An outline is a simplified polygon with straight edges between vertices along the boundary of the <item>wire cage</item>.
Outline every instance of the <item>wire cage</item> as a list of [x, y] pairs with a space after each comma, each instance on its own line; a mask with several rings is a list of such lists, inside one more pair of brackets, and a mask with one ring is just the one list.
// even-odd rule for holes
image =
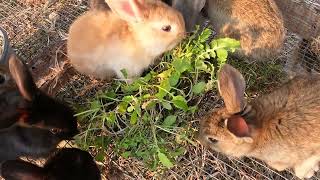
[[[68, 62], [66, 54], [66, 43], [68, 29], [73, 20], [88, 9], [88, 0], [0, 0], [0, 26], [4, 28], [8, 33], [12, 45], [17, 53], [27, 64], [31, 69], [38, 86], [52, 95], [65, 100], [82, 103], [82, 97], [90, 97], [94, 95], [96, 91], [108, 85], [87, 78], [74, 72]], [[299, 73], [320, 73], [320, 0], [275, 0], [282, 12], [287, 30], [287, 35], [283, 51], [279, 58], [285, 61], [284, 69], [287, 71], [289, 76]], [[163, 176], [169, 179], [271, 179], [275, 180], [290, 179], [297, 179], [291, 171], [279, 172], [273, 170], [264, 163], [258, 160], [250, 158], [236, 159], [226, 157], [221, 154], [209, 151], [200, 146], [189, 146], [188, 152], [183, 158], [179, 159], [179, 166], [165, 172]], [[105, 170], [102, 171], [108, 179], [114, 179], [115, 176], [119, 179], [158, 179], [142, 165], [142, 163], [135, 159], [123, 159], [118, 156], [115, 160], [112, 151], [106, 153], [110, 156], [104, 166]], [[208, 94], [208, 102], [217, 106], [222, 103], [216, 94]], [[74, 146], [71, 142], [67, 142], [59, 147]], [[313, 179], [320, 179], [320, 172], [313, 177]], [[40, 164], [44, 161], [28, 160]], [[123, 176], [118, 175], [120, 171]], [[208, 111], [204, 107], [203, 111]]]

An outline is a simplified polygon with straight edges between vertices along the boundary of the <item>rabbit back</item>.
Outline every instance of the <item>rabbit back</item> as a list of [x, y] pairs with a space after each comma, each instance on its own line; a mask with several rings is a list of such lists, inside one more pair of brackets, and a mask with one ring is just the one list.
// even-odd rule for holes
[[261, 155], [270, 158], [270, 153], [275, 146], [279, 147], [278, 153], [283, 154], [275, 157], [285, 158], [292, 163], [294, 158], [298, 161], [303, 160], [314, 153], [320, 146], [320, 139], [318, 135], [320, 132], [320, 98], [319, 94], [320, 88], [320, 75], [314, 75], [312, 76], [302, 76], [296, 77], [272, 93], [262, 96], [254, 100], [251, 104], [254, 114], [247, 114], [248, 120], [252, 119], [257, 127], [262, 127], [259, 134], [261, 134], [261, 140], [256, 141], [259, 148], [256, 152], [262, 152]]
[[211, 22], [221, 36], [235, 38], [241, 41], [241, 49], [237, 53], [238, 56], [243, 57], [247, 57], [253, 60], [263, 60], [275, 57], [280, 51], [282, 47], [285, 35], [285, 31], [281, 13], [273, 0], [262, 0], [258, 2], [254, 0], [208, 0], [208, 9], [207, 9]]

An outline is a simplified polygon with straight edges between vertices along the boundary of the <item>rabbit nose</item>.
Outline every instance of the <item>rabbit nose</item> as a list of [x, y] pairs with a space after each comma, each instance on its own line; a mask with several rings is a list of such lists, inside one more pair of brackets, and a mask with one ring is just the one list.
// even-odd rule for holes
[[218, 140], [214, 138], [210, 137], [207, 137], [208, 142], [212, 143], [210, 144], [214, 144], [218, 143]]

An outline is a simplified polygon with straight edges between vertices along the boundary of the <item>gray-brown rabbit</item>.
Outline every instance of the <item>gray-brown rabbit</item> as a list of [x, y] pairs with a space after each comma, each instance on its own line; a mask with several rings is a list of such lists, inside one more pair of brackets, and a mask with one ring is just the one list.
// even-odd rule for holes
[[241, 57], [246, 57], [251, 60], [264, 60], [275, 57], [281, 49], [283, 44], [285, 32], [282, 16], [277, 6], [273, 0], [207, 0], [207, 12], [213, 27], [217, 30], [219, 37], [231, 37], [240, 40], [241, 48], [236, 54]]
[[184, 18], [185, 22], [186, 30], [189, 32], [195, 29], [195, 25], [203, 25], [206, 21], [207, 19], [202, 15], [201, 11], [204, 7], [206, 3], [206, 0], [162, 0], [162, 1], [171, 6], [175, 8], [181, 12]]
[[286, 83], [271, 93], [263, 95], [246, 104], [244, 97], [245, 85], [245, 81], [242, 75], [236, 69], [229, 65], [224, 65], [218, 75], [218, 79], [219, 91], [225, 102], [225, 107], [214, 110], [200, 120], [200, 132], [199, 137], [202, 144], [212, 149], [225, 154], [237, 157], [247, 156], [256, 158], [264, 161], [273, 168], [280, 171], [284, 170], [288, 168], [293, 168], [296, 175], [301, 178], [306, 177], [311, 177], [318, 168], [318, 163], [320, 159], [320, 81], [320, 75], [302, 76], [298, 76]]

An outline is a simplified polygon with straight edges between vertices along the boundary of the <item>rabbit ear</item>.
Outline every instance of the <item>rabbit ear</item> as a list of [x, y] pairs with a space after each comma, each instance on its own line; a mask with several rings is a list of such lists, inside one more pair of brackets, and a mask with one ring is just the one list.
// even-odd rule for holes
[[239, 115], [234, 115], [230, 117], [229, 117], [227, 121], [227, 129], [233, 134], [238, 137], [249, 137], [250, 135], [249, 127], [247, 123], [244, 118]]
[[36, 86], [34, 82], [31, 74], [28, 69], [26, 65], [13, 54], [10, 56], [9, 63], [9, 69], [11, 74], [17, 85], [20, 92], [24, 99], [29, 100], [27, 101], [32, 101], [33, 97], [37, 90]]
[[24, 161], [18, 160], [11, 160], [3, 163], [1, 167], [1, 176], [6, 180], [43, 180], [43, 179], [45, 176], [43, 169], [35, 165]]
[[224, 100], [227, 111], [232, 114], [240, 112], [244, 107], [245, 103], [244, 101], [245, 81], [243, 77], [240, 72], [231, 66], [232, 65], [225, 64], [221, 69], [218, 75], [218, 85], [219, 91]]
[[144, 4], [144, 0], [106, 0], [107, 3], [112, 10], [112, 11], [116, 13], [124, 20], [130, 22], [138, 22], [142, 20], [143, 14], [144, 8], [145, 10]]

